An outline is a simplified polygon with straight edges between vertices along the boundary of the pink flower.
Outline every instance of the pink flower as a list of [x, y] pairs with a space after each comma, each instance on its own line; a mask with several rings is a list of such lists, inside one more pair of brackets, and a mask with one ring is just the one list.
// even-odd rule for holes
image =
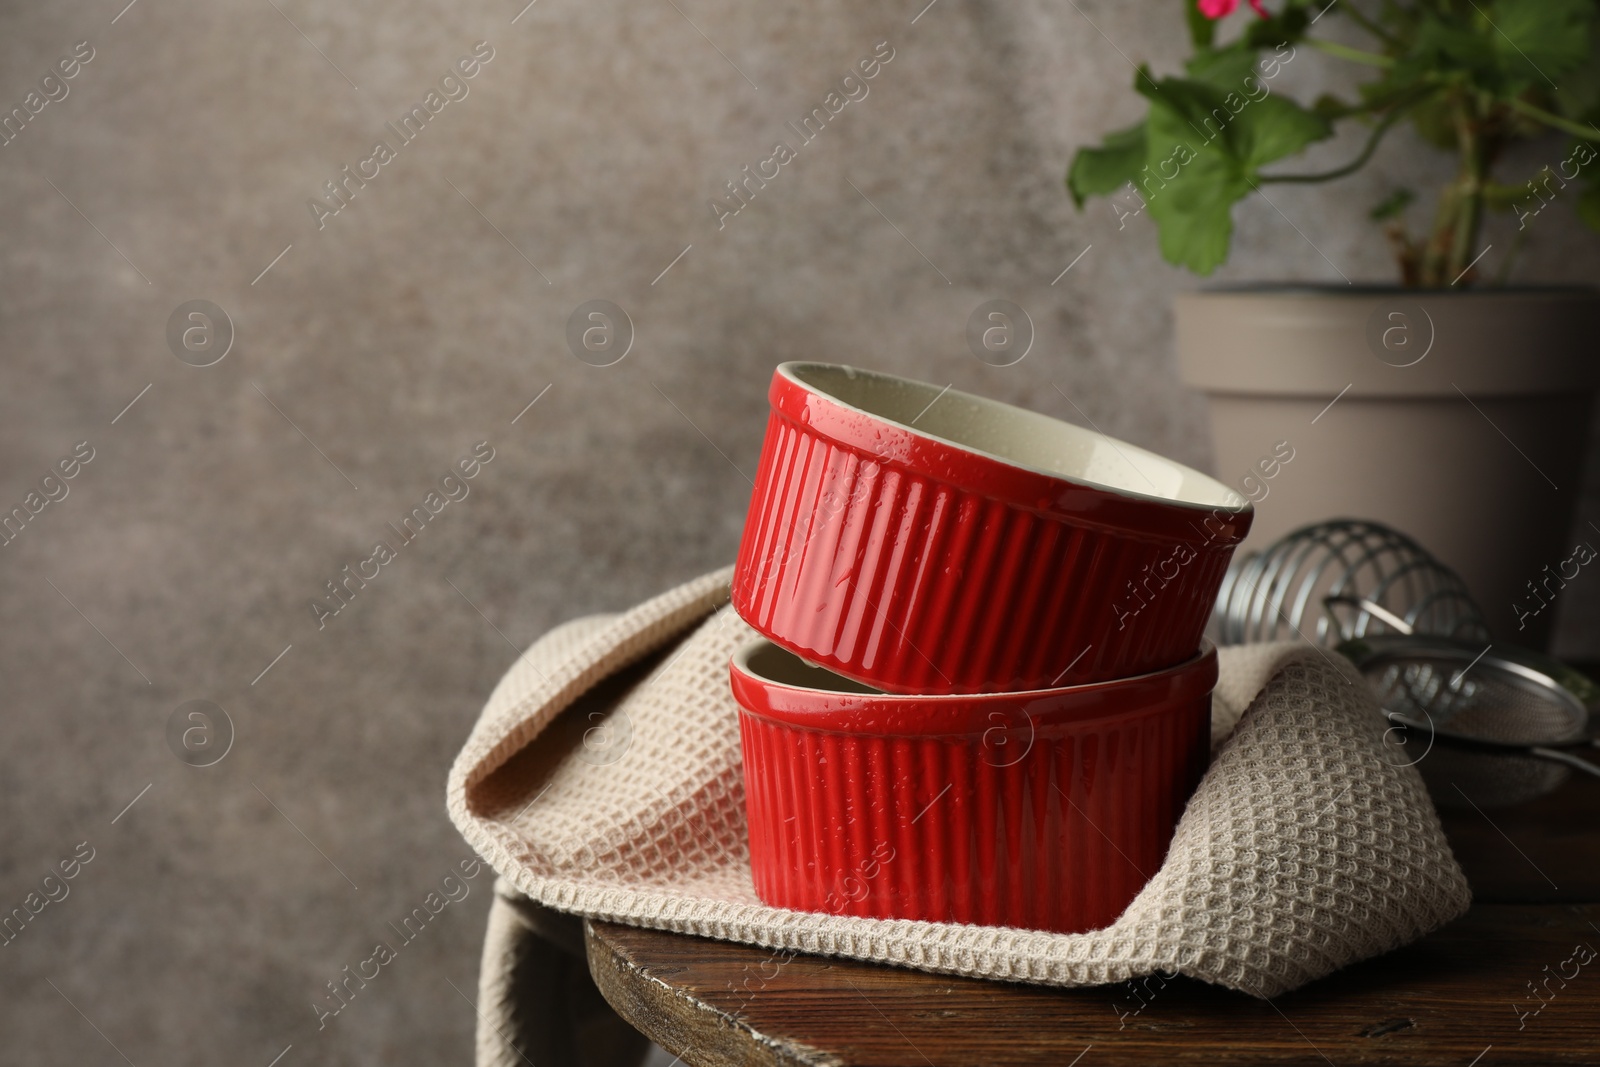
[[[1237, 9], [1239, 0], [1198, 0], [1198, 9], [1202, 15], [1213, 20], [1220, 19], [1229, 15]], [[1263, 0], [1249, 0], [1250, 7], [1262, 18], [1267, 18], [1268, 14], [1263, 5]]]

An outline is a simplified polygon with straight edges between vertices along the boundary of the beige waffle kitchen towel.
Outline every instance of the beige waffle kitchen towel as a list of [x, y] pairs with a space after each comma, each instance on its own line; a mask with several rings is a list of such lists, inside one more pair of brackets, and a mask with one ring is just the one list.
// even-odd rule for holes
[[453, 767], [448, 784], [449, 813], [469, 843], [520, 893], [557, 911], [777, 948], [862, 959], [944, 973], [1065, 986], [1085, 986], [1174, 971], [1266, 998], [1414, 940], [1465, 912], [1470, 893], [1416, 769], [1385, 753], [1385, 723], [1357, 674], [1341, 658], [1306, 645], [1265, 645], [1223, 649], [1213, 702], [1213, 761], [1180, 822], [1163, 866], [1114, 924], [1102, 930], [1074, 935], [952, 924], [843, 917], [772, 908], [756, 897], [749, 872], [736, 708], [726, 679], [729, 654], [756, 634], [727, 607], [727, 569], [687, 583], [620, 615], [588, 618], [557, 628], [528, 650], [499, 683]]

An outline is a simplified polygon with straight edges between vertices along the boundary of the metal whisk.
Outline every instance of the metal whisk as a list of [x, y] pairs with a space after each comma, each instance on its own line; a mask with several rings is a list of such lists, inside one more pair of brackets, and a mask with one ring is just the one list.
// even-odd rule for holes
[[1218, 644], [1280, 640], [1296, 636], [1338, 649], [1362, 671], [1392, 725], [1385, 738], [1391, 761], [1416, 765], [1439, 806], [1502, 806], [1528, 801], [1561, 785], [1575, 768], [1600, 776], [1600, 767], [1560, 749], [1588, 743], [1586, 702], [1597, 696], [1594, 684], [1565, 666], [1526, 650], [1490, 643], [1486, 622], [1460, 578], [1407, 536], [1371, 521], [1335, 520], [1300, 528], [1262, 551], [1235, 558], [1222, 585], [1210, 627]]
[[[1457, 575], [1406, 535], [1372, 521], [1335, 520], [1302, 527], [1262, 550], [1235, 557], [1223, 581], [1212, 618], [1212, 638], [1220, 645], [1281, 640], [1298, 636], [1332, 648], [1347, 638], [1387, 632], [1405, 632], [1391, 621], [1399, 618], [1411, 632], [1448, 636], [1483, 644], [1490, 636], [1482, 613]], [[1330, 597], [1349, 602], [1374, 604], [1384, 610], [1382, 616], [1360, 608], [1348, 621], [1329, 616], [1323, 604]]]

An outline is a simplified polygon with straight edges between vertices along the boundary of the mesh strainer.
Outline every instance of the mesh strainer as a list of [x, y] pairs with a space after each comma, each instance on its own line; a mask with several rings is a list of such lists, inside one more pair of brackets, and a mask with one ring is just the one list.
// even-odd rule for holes
[[1600, 744], [1587, 736], [1588, 709], [1574, 690], [1582, 691], [1583, 678], [1559, 663], [1529, 651], [1501, 644], [1464, 642], [1445, 637], [1406, 633], [1405, 622], [1371, 602], [1330, 596], [1329, 609], [1343, 605], [1377, 617], [1399, 633], [1349, 639], [1338, 647], [1364, 674], [1393, 726], [1387, 737], [1396, 760], [1417, 765], [1437, 802], [1443, 805], [1505, 806], [1530, 800], [1559, 786], [1574, 768], [1600, 777], [1600, 766], [1560, 749], [1567, 746]]

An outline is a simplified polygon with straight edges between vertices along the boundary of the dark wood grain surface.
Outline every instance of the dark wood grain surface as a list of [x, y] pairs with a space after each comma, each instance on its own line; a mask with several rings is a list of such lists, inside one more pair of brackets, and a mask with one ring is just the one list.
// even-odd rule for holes
[[1140, 1064], [1427, 1064], [1492, 1067], [1514, 1064], [1600, 1064], [1600, 958], [1583, 965], [1579, 944], [1600, 949], [1600, 781], [1576, 777], [1554, 794], [1514, 809], [1443, 811], [1446, 832], [1474, 887], [1475, 905], [1466, 917], [1412, 946], [1348, 969], [1268, 1003], [1181, 977], [1135, 990], [1126, 985], [1064, 990], [947, 977], [850, 961], [800, 955], [786, 961], [769, 950], [602, 923], [589, 923], [586, 940], [591, 972], [608, 1001], [627, 1020], [691, 1065], [857, 1065], [861, 1067], [1043, 1064], [1088, 1067]]

